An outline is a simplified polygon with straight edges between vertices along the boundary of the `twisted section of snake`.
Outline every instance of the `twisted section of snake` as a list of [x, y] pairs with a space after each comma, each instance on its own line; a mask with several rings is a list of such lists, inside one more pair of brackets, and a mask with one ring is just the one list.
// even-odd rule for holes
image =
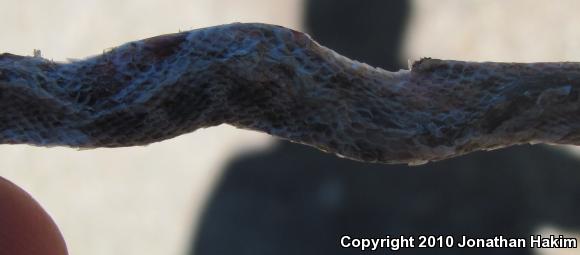
[[486, 150], [524, 143], [580, 144], [580, 63], [481, 63], [426, 59], [413, 63], [410, 70], [390, 72], [346, 58], [316, 43], [306, 34], [278, 26], [263, 24], [231, 24], [154, 37], [125, 44], [101, 55], [67, 63], [57, 63], [38, 57], [25, 57], [5, 53], [0, 56], [0, 143], [88, 148], [144, 145], [170, 138], [199, 129], [225, 123], [241, 128], [260, 131], [359, 161], [414, 164], [443, 159], [479, 150]]

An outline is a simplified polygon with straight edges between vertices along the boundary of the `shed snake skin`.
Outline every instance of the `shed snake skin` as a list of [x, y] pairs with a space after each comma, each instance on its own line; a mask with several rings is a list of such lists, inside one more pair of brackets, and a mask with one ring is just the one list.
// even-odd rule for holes
[[159, 36], [124, 44], [100, 55], [65, 63], [54, 62], [38, 56], [28, 57], [5, 53], [0, 55], [0, 144], [28, 144], [40, 146], [65, 146], [78, 148], [116, 147], [146, 145], [197, 130], [225, 123], [240, 128], [261, 131], [277, 137], [312, 146], [350, 159], [368, 162], [417, 164], [444, 159], [480, 150], [487, 150], [525, 143], [580, 144], [580, 63], [523, 63], [467, 62], [426, 58], [412, 63], [410, 70], [390, 72], [349, 59], [316, 43], [306, 34], [275, 25], [236, 23]]

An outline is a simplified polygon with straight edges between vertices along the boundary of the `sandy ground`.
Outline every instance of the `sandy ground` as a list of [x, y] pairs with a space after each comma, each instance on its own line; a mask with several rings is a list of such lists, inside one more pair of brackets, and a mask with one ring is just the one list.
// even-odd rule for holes
[[[63, 148], [36, 148], [28, 146], [0, 146], [0, 175], [10, 179], [32, 193], [60, 225], [69, 246], [70, 254], [96, 255], [103, 254], [147, 255], [152, 254], [183, 254], [187, 249], [193, 227], [222, 165], [237, 152], [265, 148], [271, 139], [261, 134], [221, 126], [200, 131], [146, 147], [81, 151]], [[41, 49], [44, 57], [57, 60], [93, 55], [124, 42], [160, 34], [237, 21], [248, 21], [274, 23], [301, 29], [301, 0], [270, 1], [266, 0], [237, 1], [233, 0], [178, 0], [174, 1], [134, 0], [123, 1], [69, 0], [38, 1], [30, 0], [0, 0], [1, 51], [30, 56], [33, 49]], [[577, 28], [580, 18], [576, 13], [580, 8], [580, 1], [470, 0], [426, 0], [414, 2], [415, 10], [402, 59], [426, 56], [451, 59], [510, 61], [543, 61], [580, 60], [580, 32]], [[542, 250], [539, 254], [555, 254], [556, 250]], [[539, 231], [560, 231], [547, 227]], [[574, 250], [566, 250], [567, 254], [580, 254]]]

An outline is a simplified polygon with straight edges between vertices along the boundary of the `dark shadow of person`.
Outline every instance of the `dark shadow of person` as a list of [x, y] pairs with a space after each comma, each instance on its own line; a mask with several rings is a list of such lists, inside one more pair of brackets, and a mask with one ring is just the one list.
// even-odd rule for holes
[[[452, 235], [458, 243], [461, 235], [482, 238], [488, 238], [503, 235], [507, 237], [529, 238], [539, 226], [548, 224], [570, 229], [580, 229], [580, 162], [570, 155], [544, 146], [523, 146], [489, 152], [481, 152], [462, 157], [415, 167], [396, 165], [366, 164], [338, 158], [304, 146], [281, 141], [273, 150], [241, 156], [229, 163], [203, 214], [190, 254], [203, 255], [244, 254], [252, 255], [271, 254], [363, 254], [359, 249], [341, 247], [340, 240], [342, 236], [373, 238], [397, 237], [401, 235]], [[349, 57], [391, 70], [398, 70], [400, 66], [397, 55], [409, 10], [409, 4], [404, 1], [360, 1], [314, 0], [307, 3], [307, 26], [312, 36], [321, 43]], [[531, 249], [420, 249], [402, 248], [396, 254], [531, 254]], [[386, 248], [365, 254], [395, 254]]]

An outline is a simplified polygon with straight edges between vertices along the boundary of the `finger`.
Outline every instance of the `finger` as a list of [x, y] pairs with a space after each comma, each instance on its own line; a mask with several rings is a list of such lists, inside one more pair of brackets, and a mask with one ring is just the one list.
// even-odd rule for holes
[[68, 255], [64, 240], [56, 225], [50, 217], [34, 199], [26, 192], [14, 184], [0, 176], [0, 254], [23, 255]]

